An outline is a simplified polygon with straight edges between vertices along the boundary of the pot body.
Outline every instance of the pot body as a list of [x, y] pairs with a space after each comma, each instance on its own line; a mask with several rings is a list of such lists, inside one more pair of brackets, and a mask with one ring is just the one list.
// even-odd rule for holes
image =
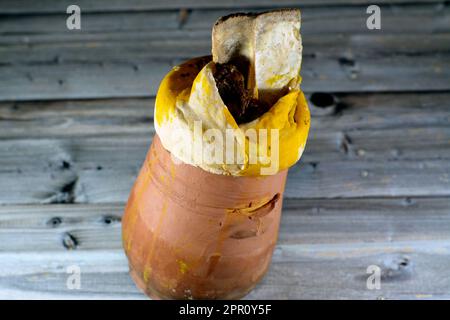
[[150, 297], [162, 299], [236, 299], [245, 296], [265, 274], [269, 266], [278, 233], [287, 169], [274, 175], [255, 177], [237, 177], [213, 174], [193, 166], [175, 161], [170, 154], [162, 145], [156, 134], [149, 151], [129, 197], [122, 223], [123, 245], [130, 264], [130, 272], [136, 284]]

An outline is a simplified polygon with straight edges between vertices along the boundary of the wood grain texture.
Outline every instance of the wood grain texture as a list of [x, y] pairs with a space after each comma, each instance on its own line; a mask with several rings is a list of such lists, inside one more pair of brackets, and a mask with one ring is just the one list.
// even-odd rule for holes
[[[228, 8], [233, 8], [233, 10], [253, 8], [296, 7], [300, 2], [293, 0], [238, 0], [225, 1], [217, 0], [154, 0], [150, 1], [140, 0], [130, 0], [126, 1], [114, 0], [99, 0], [95, 1], [83, 0], [78, 0], [77, 4], [82, 8], [82, 12], [104, 12], [127, 11], [157, 10], [172, 9], [178, 9], [182, 8], [189, 9]], [[51, 0], [44, 0], [37, 3], [31, 0], [23, 0], [19, 1], [9, 0], [3, 0], [0, 4], [0, 14], [25, 14], [48, 13], [58, 13], [65, 12], [66, 8], [73, 2], [60, 0], [56, 2]], [[363, 5], [369, 5], [373, 2], [365, 0], [301, 0], [301, 7], [320, 6]], [[442, 1], [436, 0], [379, 0], [376, 4], [399, 4], [422, 3], [439, 3]]]
[[[319, 198], [381, 196], [428, 196], [450, 194], [450, 121], [449, 94], [445, 93], [429, 94], [362, 94], [358, 95], [338, 94], [335, 98], [337, 102], [328, 108], [312, 107], [313, 117], [308, 145], [300, 163], [290, 170], [286, 195], [292, 198]], [[0, 183], [0, 203], [6, 204], [23, 203], [92, 203], [125, 201], [143, 160], [154, 133], [152, 122], [152, 109], [153, 99], [128, 99], [124, 100], [109, 100], [4, 103], [0, 105], [0, 133], [4, 138], [0, 143], [0, 169], [2, 176]]]
[[[210, 28], [218, 17], [237, 11], [260, 11], [270, 7], [298, 7], [302, 8], [303, 62], [303, 88], [308, 94], [312, 113], [310, 137], [302, 160], [290, 170], [278, 243], [268, 275], [247, 298], [258, 299], [450, 299], [450, 90], [450, 3], [439, 0], [410, 0], [378, 1], [382, 11], [382, 31], [369, 31], [366, 27], [368, 1], [360, 0], [260, 0], [220, 1], [216, 0], [94, 1], [80, 0], [76, 3], [82, 8], [82, 31], [67, 31], [66, 24], [68, 1], [0, 0], [0, 299], [145, 299], [132, 282], [121, 244], [120, 223], [125, 202], [154, 134], [153, 119], [154, 95], [161, 79], [175, 65], [188, 58], [210, 53]], [[82, 290], [67, 290], [67, 266], [78, 265], [82, 272]], [[376, 264], [382, 271], [381, 290], [368, 290], [366, 268]], [[320, 107], [320, 99], [332, 101], [329, 105]]]
[[[0, 59], [0, 100], [63, 99], [121, 97], [149, 97], [154, 96], [161, 80], [171, 67], [192, 56], [209, 54], [209, 41], [179, 41], [147, 43], [138, 40], [126, 43], [118, 41], [95, 43], [78, 43], [59, 46], [45, 44], [31, 47], [20, 45], [6, 46]], [[302, 71], [303, 83], [302, 87], [306, 92], [321, 91], [345, 92], [390, 91], [425, 91], [448, 90], [450, 82], [449, 34], [422, 37], [418, 36], [405, 36], [403, 40], [390, 36], [353, 36], [338, 38], [332, 36], [312, 37], [305, 41], [305, 51]]]
[[[10, 152], [0, 162], [8, 165], [1, 170], [2, 178], [0, 182], [0, 200], [1, 204], [26, 203], [61, 203], [84, 202], [92, 203], [118, 201], [125, 201], [142, 162], [149, 142], [142, 142], [139, 146], [137, 136], [126, 139], [110, 138], [62, 141], [35, 140], [29, 141], [16, 141], [12, 143], [2, 142], [2, 149]], [[392, 161], [380, 160], [368, 161], [364, 159], [348, 159], [344, 160], [328, 159], [325, 153], [320, 161], [305, 153], [303, 161], [290, 169], [286, 192], [286, 197], [297, 198], [321, 198], [383, 196], [429, 196], [450, 194], [450, 163], [448, 159], [425, 159], [413, 160], [409, 159]]]
[[[448, 272], [450, 241], [450, 198], [399, 198], [381, 199], [311, 200], [286, 200], [282, 217], [279, 239], [270, 271], [264, 280], [247, 298], [301, 299], [364, 298], [368, 299], [385, 298], [449, 298], [450, 288]], [[120, 220], [124, 203], [95, 205], [0, 206], [0, 298], [143, 298], [129, 278], [126, 259], [121, 249], [120, 232]], [[366, 290], [366, 268], [373, 264], [380, 266], [383, 275], [381, 290]], [[72, 265], [80, 266], [82, 273], [82, 290], [66, 290], [67, 275], [66, 268]], [[63, 242], [68, 233], [77, 243], [76, 248], [68, 248]], [[18, 234], [24, 235], [19, 241], [11, 239]]]
[[[449, 299], [448, 264], [450, 263], [448, 251], [449, 242], [432, 242], [406, 242], [395, 245], [391, 243], [371, 244], [350, 247], [346, 246], [330, 246], [328, 250], [315, 254], [315, 247], [305, 246], [279, 245], [276, 249], [269, 272], [263, 280], [246, 298], [251, 299]], [[3, 274], [0, 278], [0, 298], [5, 299], [146, 299], [135, 286], [128, 273], [127, 261], [121, 249], [115, 250], [79, 251], [68, 253], [0, 253]], [[367, 275], [366, 270], [369, 265], [379, 265], [383, 275], [380, 290], [366, 290]], [[68, 290], [66, 284], [69, 275], [66, 268], [74, 265], [80, 266], [82, 271], [80, 290]], [[16, 270], [14, 274], [6, 271]], [[16, 268], [23, 264], [25, 268]]]
[[[191, 10], [181, 19], [179, 10], [97, 13], [82, 13], [82, 19], [81, 30], [68, 30], [66, 26], [67, 15], [65, 9], [55, 14], [23, 15], [0, 15], [0, 34], [7, 36], [17, 35], [32, 38], [36, 35], [49, 34], [65, 34], [67, 42], [72, 40], [74, 36], [99, 32], [125, 32], [132, 33], [140, 31], [159, 33], [162, 38], [170, 37], [171, 31], [182, 30], [186, 33], [201, 31], [206, 31], [210, 33], [212, 26], [219, 17], [236, 12], [236, 7], [227, 9], [201, 10]], [[402, 6], [396, 5], [381, 5], [382, 17], [382, 33], [418, 33], [423, 34], [448, 32], [450, 28], [448, 24], [450, 12], [449, 5], [442, 3], [423, 4]], [[366, 12], [367, 6], [342, 6], [332, 7], [331, 11], [328, 6], [305, 8], [296, 4], [302, 11], [302, 35], [307, 36], [315, 34], [358, 34], [380, 34], [381, 32], [368, 30], [366, 24], [366, 20], [368, 16]], [[245, 11], [263, 11], [257, 7], [248, 9]], [[421, 23], [415, 23], [420, 19]]]
[[[47, 141], [42, 141], [40, 145], [35, 141], [31, 144], [23, 143], [17, 147], [24, 154], [27, 149], [35, 163], [17, 163], [15, 168], [2, 169], [2, 178], [0, 182], [0, 202], [4, 204], [25, 203], [96, 203], [126, 200], [144, 156], [145, 149], [141, 148], [141, 160], [132, 160], [140, 156], [135, 152], [139, 149], [130, 147], [135, 138], [126, 140], [110, 139], [107, 145], [105, 140], [89, 141], [93, 144], [81, 146], [74, 144], [54, 144], [49, 146]], [[304, 161], [290, 169], [285, 196], [293, 198], [322, 198], [384, 196], [430, 196], [450, 194], [450, 165], [448, 160], [365, 161], [358, 160], [307, 162], [306, 154]], [[96, 154], [91, 150], [97, 150]]]
[[[4, 139], [37, 138], [102, 137], [106, 136], [149, 135], [154, 134], [153, 119], [155, 98], [128, 98], [121, 99], [34, 101], [0, 102], [0, 136]], [[319, 135], [329, 132], [336, 132], [358, 134], [358, 130], [366, 131], [399, 130], [411, 130], [427, 128], [431, 130], [446, 130], [450, 122], [450, 93], [419, 93], [349, 94], [331, 93], [331, 98], [335, 102], [325, 107], [316, 107], [313, 102], [309, 101], [309, 106], [312, 114], [311, 125], [312, 134], [309, 138], [314, 139]], [[390, 139], [407, 140], [398, 135], [391, 135]], [[404, 141], [404, 143], [420, 144], [420, 141]], [[314, 147], [311, 143], [308, 147]]]
[[[95, 63], [99, 64], [106, 61], [127, 63], [147, 61], [169, 61], [187, 59], [194, 56], [207, 55], [210, 51], [210, 31], [194, 33], [193, 37], [178, 32], [173, 37], [156, 37], [151, 33], [133, 33], [129, 34], [113, 33], [88, 34], [73, 41], [63, 41], [57, 38], [52, 41], [39, 41], [35, 43], [7, 43], [7, 36], [0, 39], [1, 46], [0, 66], [17, 65], [37, 65], [73, 63]], [[392, 34], [334, 35], [336, 34], [312, 35], [303, 39], [303, 53], [304, 57], [311, 60], [324, 58], [333, 59], [341, 58], [341, 65], [352, 65], [352, 59], [367, 58], [374, 58], [379, 59], [385, 56], [397, 56], [406, 58], [416, 56], [432, 57], [448, 55], [450, 50], [450, 32], [432, 35], [416, 34], [404, 34], [400, 36]]]
[[[177, 62], [196, 56], [207, 55], [210, 51], [210, 38], [202, 36], [195, 39], [188, 38], [170, 39], [152, 38], [152, 35], [136, 34], [127, 35], [111, 34], [99, 34], [94, 38], [88, 38], [83, 40], [70, 42], [57, 42], [29, 44], [17, 43], [5, 44], [0, 49], [0, 66], [16, 66], [51, 65], [62, 66], [66, 63], [84, 63], [89, 64], [120, 63], [132, 65], [135, 63], [156, 61]], [[385, 34], [379, 35], [374, 34], [358, 35], [314, 35], [303, 39], [304, 48], [303, 55], [307, 61], [326, 59], [339, 61], [342, 67], [356, 67], [358, 59], [381, 59], [385, 57], [401, 57], [405, 59], [410, 59], [414, 57], [431, 57], [448, 56], [450, 49], [450, 33], [431, 35], [420, 35], [405, 34], [401, 36]]]
[[[210, 28], [218, 17], [229, 13], [235, 9], [195, 10], [180, 24], [179, 13], [172, 10], [166, 11], [95, 13], [83, 16], [83, 27], [81, 32], [68, 31], [65, 26], [65, 15], [47, 15], [1, 16], [0, 21], [1, 38], [0, 57], [0, 100], [32, 100], [154, 96], [160, 81], [171, 67], [192, 56], [210, 54]], [[429, 91], [448, 90], [450, 81], [449, 48], [450, 5], [421, 4], [412, 6], [388, 6], [383, 9], [383, 33], [366, 30], [364, 7], [354, 6], [337, 7], [332, 10], [316, 7], [306, 8], [303, 15], [304, 57], [302, 74], [304, 81], [303, 89], [308, 92], [321, 91], [347, 92], [388, 91]]]
[[[450, 5], [442, 3], [440, 4], [419, 4], [411, 6], [385, 5], [387, 6], [380, 5], [382, 16], [382, 24], [381, 29], [378, 33], [396, 33], [400, 34], [411, 33], [428, 33], [447, 32], [450, 12]], [[300, 5], [299, 6], [302, 12], [302, 36], [306, 37], [315, 34], [370, 34], [377, 33], [367, 29], [366, 21], [368, 16], [366, 12], [367, 5], [361, 6], [331, 7], [326, 6], [322, 7], [304, 8]], [[183, 26], [185, 29], [197, 29], [204, 28], [209, 29], [218, 17], [228, 14], [234, 10], [193, 10], [189, 18]], [[418, 19], [424, 24], [417, 24]]]

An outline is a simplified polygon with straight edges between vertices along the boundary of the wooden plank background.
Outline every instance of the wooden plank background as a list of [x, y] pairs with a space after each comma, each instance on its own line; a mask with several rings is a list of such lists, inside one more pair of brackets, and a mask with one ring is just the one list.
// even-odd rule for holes
[[[450, 298], [450, 99], [450, 3], [443, 1], [378, 1], [382, 11], [382, 30], [366, 30], [367, 0], [242, 1], [141, 1], [77, 1], [82, 10], [82, 31], [68, 31], [65, 25], [67, 1], [0, 1], [0, 298], [58, 298], [139, 299], [144, 298], [131, 281], [120, 241], [120, 221], [126, 199], [154, 133], [153, 122], [154, 95], [161, 79], [171, 67], [187, 58], [210, 53], [210, 26], [220, 16], [240, 10], [256, 11], [274, 7], [296, 6], [303, 9], [302, 35], [304, 40], [303, 87], [309, 99], [313, 117], [308, 145], [300, 163], [290, 170], [279, 240], [268, 276], [247, 298], [299, 299], [399, 299]], [[382, 290], [368, 290], [366, 268], [374, 263], [382, 269]], [[82, 269], [82, 290], [68, 290], [66, 267], [76, 264]]]

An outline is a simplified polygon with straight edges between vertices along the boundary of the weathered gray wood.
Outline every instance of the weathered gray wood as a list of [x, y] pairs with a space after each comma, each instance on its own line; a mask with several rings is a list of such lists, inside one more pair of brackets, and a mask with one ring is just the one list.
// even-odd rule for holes
[[[429, 5], [399, 6], [395, 5], [381, 6], [382, 20], [381, 33], [423, 33], [446, 32], [448, 31], [450, 19], [450, 6], [443, 4], [431, 4]], [[367, 29], [367, 5], [365, 6], [333, 7], [322, 7], [304, 8], [302, 11], [302, 35], [307, 36], [313, 34], [359, 33], [366, 34], [374, 33], [374, 31]], [[183, 27], [187, 29], [209, 29], [219, 16], [223, 16], [236, 11], [232, 9], [228, 10], [193, 10]], [[418, 26], [417, 20], [423, 22], [422, 27]]]
[[[274, 261], [268, 275], [259, 287], [247, 297], [253, 299], [262, 299], [270, 297], [281, 299], [416, 299], [449, 299], [450, 278], [447, 274], [449, 260], [448, 241], [439, 242], [415, 241], [411, 242], [401, 242], [397, 244], [387, 243], [371, 243], [354, 245], [335, 245], [278, 246], [274, 256]], [[366, 270], [370, 265], [375, 265], [381, 268], [382, 277], [380, 290], [367, 290], [367, 276]], [[290, 261], [284, 261], [278, 254]]]
[[[269, 272], [259, 285], [249, 294], [248, 299], [450, 299], [448, 268], [450, 261], [448, 251], [449, 242], [436, 242], [418, 241], [416, 242], [402, 242], [395, 245], [388, 243], [371, 243], [357, 246], [341, 245], [337, 246], [287, 245], [277, 245]], [[0, 298], [5, 299], [145, 299], [132, 282], [127, 270], [127, 263], [122, 250], [103, 250], [77, 251], [66, 253], [44, 252], [34, 253], [0, 253], [2, 264], [0, 280]], [[380, 290], [367, 290], [366, 285], [367, 277], [366, 270], [369, 265], [379, 265], [384, 275]], [[66, 284], [69, 275], [66, 268], [73, 265], [81, 266], [81, 290], [68, 290]]]
[[[359, 199], [285, 199], [282, 221], [279, 238], [279, 245], [307, 244], [314, 245], [329, 243], [355, 245], [360, 243], [391, 242], [395, 243], [414, 240], [429, 241], [439, 241], [450, 240], [450, 198], [381, 198]], [[0, 206], [0, 252], [13, 252], [46, 251], [63, 252], [69, 250], [64, 242], [65, 237], [68, 233], [76, 242], [76, 250], [112, 250], [121, 248], [120, 223], [125, 203], [112, 204], [4, 206]]]
[[[119, 62], [98, 64], [80, 63], [70, 63], [62, 65], [54, 65], [8, 66], [0, 67], [0, 100], [30, 100], [120, 97], [135, 97], [154, 96], [162, 78], [171, 68], [171, 63], [154, 61], [152, 62]], [[445, 58], [425, 57], [406, 59], [402, 57], [390, 57], [382, 58], [376, 61], [372, 59], [360, 59], [356, 68], [341, 65], [337, 59], [315, 59], [309, 60], [305, 57], [302, 74], [303, 78], [303, 88], [306, 92], [321, 91], [347, 92], [388, 91], [415, 91], [448, 90], [450, 75], [450, 60]]]
[[[125, 201], [142, 162], [150, 141], [149, 137], [130, 137], [128, 138], [101, 138], [61, 140], [34, 140], [6, 141], [0, 142], [5, 155], [1, 157], [2, 177], [0, 183], [0, 203], [97, 202]], [[324, 149], [314, 145], [317, 140], [309, 140], [312, 146], [299, 163], [290, 170], [286, 193], [288, 197], [300, 198], [311, 197], [347, 197], [409, 195], [450, 195], [450, 173], [447, 130], [447, 140], [443, 139], [441, 144], [445, 149], [440, 149], [439, 144], [435, 149], [421, 145], [415, 146], [408, 137], [410, 144], [403, 144], [402, 149], [388, 145], [389, 149], [382, 149], [385, 143], [394, 140], [376, 138], [371, 150], [370, 146], [357, 147], [347, 155], [338, 143], [321, 143]], [[435, 143], [431, 136], [426, 142]], [[414, 156], [419, 159], [413, 160], [408, 158]], [[335, 147], [328, 151], [326, 147]]]
[[179, 25], [178, 20], [179, 11], [175, 11], [149, 12], [135, 12], [131, 13], [125, 12], [121, 12], [106, 14], [101, 13], [97, 14], [82, 14], [81, 27], [81, 31], [73, 31], [68, 29], [66, 25], [66, 20], [68, 16], [63, 9], [59, 14], [41, 15], [31, 15], [19, 16], [13, 15], [9, 16], [0, 16], [0, 34], [19, 34], [58, 33], [65, 33], [69, 35], [72, 33], [99, 32], [103, 31], [112, 32], [144, 30], [153, 29], [164, 30], [177, 29]]
[[[154, 98], [136, 99], [73, 100], [54, 101], [6, 102], [0, 103], [0, 135], [1, 139], [36, 138], [93, 137], [135, 135], [151, 135], [154, 131], [153, 124]], [[418, 130], [428, 128], [429, 132], [435, 130], [445, 132], [450, 122], [450, 93], [400, 93], [382, 94], [333, 94], [336, 104], [320, 109], [310, 102], [309, 106], [312, 114], [310, 139], [316, 139], [320, 134], [323, 138], [333, 133], [347, 133], [358, 135], [358, 129], [367, 134], [379, 132], [397, 130]], [[420, 141], [410, 141], [397, 134], [389, 137], [387, 133], [384, 138], [395, 139], [399, 143], [406, 143], [420, 145], [425, 145]], [[442, 141], [443, 136], [435, 135], [436, 142]], [[337, 144], [342, 135], [334, 137]], [[315, 147], [310, 143], [307, 149]], [[447, 150], [442, 146], [441, 151]]]
[[[313, 117], [309, 141], [301, 162], [291, 170], [286, 193], [288, 197], [350, 197], [404, 195], [448, 195], [450, 191], [450, 125], [449, 94], [445, 93], [427, 94], [337, 95], [338, 105], [330, 110], [313, 107], [313, 112], [318, 114]], [[2, 176], [0, 183], [0, 203], [99, 202], [125, 201], [150, 143], [154, 130], [152, 125], [153, 99], [126, 99], [126, 100], [43, 102], [4, 103], [0, 105], [0, 135], [5, 139], [0, 141], [0, 169]]]
[[111, 97], [130, 96], [134, 97], [154, 95], [163, 76], [172, 68], [168, 62], [159, 62], [153, 61], [140, 64], [129, 63], [77, 64], [54, 65], [12, 66], [0, 67], [1, 72], [0, 87], [0, 100], [19, 100], [34, 99]]
[[[236, 8], [231, 9], [211, 10], [194, 10], [181, 18], [179, 11], [121, 12], [93, 14], [86, 13], [82, 15], [81, 31], [68, 30], [66, 26], [67, 16], [63, 10], [58, 14], [49, 14], [17, 16], [13, 15], [0, 16], [0, 34], [6, 35], [18, 35], [32, 38], [35, 35], [48, 33], [53, 34], [66, 34], [66, 40], [70, 42], [73, 36], [98, 32], [153, 32], [158, 31], [163, 38], [170, 37], [171, 32], [180, 29], [188, 33], [193, 30], [210, 31], [215, 21], [221, 16], [236, 12]], [[424, 34], [449, 31], [450, 11], [450, 5], [442, 4], [437, 4], [406, 6], [398, 6], [394, 5], [382, 6], [382, 33], [417, 33]], [[367, 6], [346, 6], [344, 7], [315, 7], [302, 9], [302, 35], [307, 36], [314, 34], [360, 33], [365, 34], [379, 34], [380, 31], [367, 30], [366, 21], [368, 16], [366, 12]], [[261, 11], [261, 9], [249, 8], [248, 11]], [[420, 26], [416, 20], [421, 20]]]
[[[143, 113], [139, 115], [120, 118], [116, 117], [106, 118], [102, 121], [99, 117], [58, 117], [43, 119], [2, 121], [4, 136], [13, 138], [22, 137], [26, 139], [0, 141], [0, 150], [2, 171], [11, 171], [22, 170], [31, 171], [52, 163], [53, 159], [66, 158], [82, 168], [93, 168], [95, 164], [105, 166], [119, 166], [128, 159], [137, 165], [142, 160], [154, 133], [152, 119]], [[439, 118], [440, 126], [432, 127], [423, 126], [413, 127], [403, 126], [397, 129], [394, 124], [389, 128], [356, 128], [352, 122], [338, 121], [329, 127], [325, 126], [336, 117], [313, 120], [307, 149], [301, 161], [319, 162], [352, 160], [369, 161], [418, 160], [441, 160], [450, 159], [450, 129], [447, 111], [442, 113], [446, 118]], [[30, 139], [24, 136], [23, 130], [30, 126], [29, 132], [40, 140]], [[361, 114], [361, 111], [347, 116], [349, 120]], [[51, 138], [53, 132], [59, 139]], [[125, 157], [119, 155], [127, 150]], [[377, 113], [374, 117], [383, 115]]]
[[[103, 12], [126, 11], [158, 10], [183, 8], [188, 9], [221, 8], [226, 8], [241, 9], [239, 8], [294, 7], [300, 6], [302, 7], [334, 5], [332, 6], [351, 5], [369, 5], [373, 2], [365, 0], [304, 0], [300, 1], [290, 0], [242, 0], [238, 1], [234, 0], [230, 1], [212, 0], [154, 0], [150, 1], [140, 0], [130, 0], [126, 1], [114, 0], [102, 0], [98, 1], [78, 0], [77, 4], [79, 5], [83, 12]], [[23, 0], [19, 1], [11, 0], [3, 0], [0, 4], [0, 14], [21, 14], [44, 13], [58, 13], [65, 12], [68, 5], [73, 3], [69, 1], [62, 1], [44, 0], [37, 3], [31, 0]], [[376, 4], [430, 3], [439, 3], [442, 1], [436, 0], [379, 0]]]
[[[54, 141], [43, 140], [7, 141], [1, 143], [6, 156], [2, 160], [2, 178], [0, 182], [0, 204], [22, 203], [58, 203], [87, 202], [92, 203], [118, 201], [125, 201], [142, 162], [149, 142], [140, 142], [140, 147], [136, 147], [138, 137], [131, 137], [127, 139], [104, 138], [80, 140]], [[323, 157], [321, 161], [311, 161], [306, 153], [301, 162], [290, 169], [286, 192], [286, 197], [297, 198], [319, 198], [381, 196], [425, 196], [450, 195], [450, 163], [449, 159], [413, 160], [408, 159], [393, 161], [380, 160], [370, 161], [360, 158], [341, 160]]]
[[[382, 5], [382, 31], [368, 31], [365, 24], [367, 2], [360, 0], [277, 1], [177, 1], [79, 1], [83, 11], [81, 33], [65, 29], [65, 1], [5, 1], [0, 2], [0, 101], [0, 110], [0, 298], [103, 298], [144, 299], [130, 279], [120, 240], [120, 220], [124, 205], [154, 132], [152, 121], [154, 94], [161, 79], [171, 66], [188, 57], [206, 54], [210, 51], [210, 28], [216, 18], [241, 8], [261, 10], [268, 6], [301, 6], [303, 10], [304, 61], [302, 73], [305, 91], [335, 92], [336, 105], [325, 108], [312, 107], [312, 126], [308, 146], [300, 163], [290, 170], [279, 240], [269, 274], [248, 298], [309, 299], [387, 298], [402, 299], [450, 299], [450, 93], [410, 93], [414, 91], [449, 91], [450, 78], [450, 5], [441, 1], [410, 5], [414, 1], [396, 0], [394, 6]], [[366, 267], [377, 264], [382, 270], [382, 290], [366, 290]], [[82, 268], [82, 290], [68, 290], [66, 267], [76, 264]], [[108, 97], [138, 97], [125, 99], [25, 102], [34, 99], [104, 98]], [[345, 94], [352, 91], [411, 91], [403, 94]], [[184, 7], [195, 10], [179, 11]]]
[[[35, 34], [31, 33], [21, 34], [2, 34], [0, 41], [0, 48], [6, 48], [3, 46], [16, 45], [25, 45], [29, 47], [47, 43], [60, 45], [62, 49], [64, 43], [89, 42], [120, 41], [124, 43], [131, 41], [151, 42], [165, 40], [169, 41], [190, 39], [194, 41], [203, 40], [211, 36], [211, 30], [193, 30], [171, 29], [160, 30], [156, 28], [142, 31], [125, 32], [113, 32], [106, 30], [101, 32], [89, 33], [85, 32], [69, 33], [39, 33]], [[97, 44], [91, 44], [94, 46]]]
[[[15, 100], [154, 96], [161, 79], [173, 65], [189, 57], [208, 54], [210, 45], [210, 29], [213, 22], [218, 16], [228, 13], [222, 10], [192, 11], [189, 18], [180, 26], [177, 12], [168, 11], [87, 15], [84, 19], [85, 26], [82, 32], [73, 32], [66, 30], [63, 15], [3, 16], [0, 21], [3, 45], [0, 49], [0, 100]], [[365, 26], [365, 17], [360, 7], [344, 7], [331, 10], [320, 8], [311, 8], [304, 13], [303, 33], [305, 37], [305, 47], [303, 68], [304, 86], [305, 91], [364, 91], [448, 90], [450, 81], [449, 36], [450, 6], [419, 5], [402, 8], [388, 7], [383, 11], [383, 33], [368, 31]], [[444, 34], [428, 35], [431, 32], [448, 32]], [[396, 37], [388, 32], [400, 32]], [[351, 34], [346, 37], [335, 33]], [[415, 23], [420, 18], [421, 24]]]
[[316, 244], [325, 243], [342, 244], [346, 243], [350, 244], [382, 242], [395, 242], [409, 241], [414, 239], [427, 241], [436, 240], [441, 241], [450, 239], [450, 198], [416, 198], [372, 198], [350, 199], [284, 199], [282, 221], [279, 238], [280, 244]]
[[433, 196], [450, 194], [450, 165], [448, 160], [434, 161], [389, 161], [385, 162], [347, 161], [337, 161], [314, 163], [299, 162], [300, 164], [291, 168], [286, 188], [285, 195], [292, 198], [313, 197], [360, 197], [383, 196]]
[[[156, 43], [147, 45], [140, 42], [124, 43], [115, 41], [104, 43], [88, 43], [63, 46], [59, 54], [56, 46], [48, 45], [27, 47], [16, 45], [3, 49], [5, 54], [0, 67], [0, 100], [62, 99], [73, 98], [125, 97], [135, 97], [154, 96], [161, 80], [171, 67], [190, 56], [208, 54], [209, 42], [193, 42], [185, 41], [164, 43], [160, 46]], [[331, 36], [323, 37], [313, 37], [306, 41], [302, 72], [303, 80], [303, 89], [308, 92], [321, 91], [347, 92], [352, 91], [409, 91], [448, 90], [450, 82], [449, 34], [416, 38], [408, 36], [403, 40], [390, 36], [351, 36], [340, 39]], [[160, 48], [153, 54], [144, 54], [156, 47]]]
[[[450, 298], [449, 258], [450, 231], [450, 198], [396, 198], [398, 199], [286, 200], [282, 217], [279, 239], [270, 271], [261, 284], [250, 294], [249, 298], [301, 299], [396, 298]], [[127, 262], [121, 249], [120, 234], [120, 219], [124, 203], [97, 205], [11, 206], [0, 206], [0, 298], [144, 298], [134, 286], [127, 273]], [[366, 268], [370, 265], [378, 265], [382, 270], [381, 290], [366, 290]], [[80, 266], [82, 274], [82, 290], [68, 290], [65, 285], [67, 278], [66, 268], [72, 265]], [[76, 247], [69, 251], [63, 244], [63, 239], [68, 233], [78, 242]]]
[[[156, 60], [179, 60], [209, 54], [211, 46], [210, 32], [194, 33], [199, 37], [186, 37], [181, 33], [177, 33], [177, 38], [155, 38], [154, 34], [128, 33], [102, 33], [93, 35], [81, 40], [65, 42], [57, 41], [37, 43], [5, 43], [0, 49], [0, 65], [6, 65], [63, 64], [80, 62], [87, 63], [116, 62], [135, 62]], [[355, 59], [366, 58], [378, 59], [388, 56], [402, 56], [407, 59], [413, 56], [427, 57], [434, 56], [450, 56], [450, 33], [432, 34], [406, 34], [402, 35], [388, 34], [337, 35], [331, 34], [306, 36], [303, 40], [304, 49], [303, 54], [307, 60], [328, 58], [333, 59], [346, 59], [349, 61], [341, 61], [344, 66], [356, 63]]]
[[154, 99], [149, 97], [144, 99], [122, 99], [88, 100], [39, 101], [27, 102], [6, 102], [0, 103], [0, 139], [31, 138], [52, 138], [86, 136], [120, 135], [133, 134], [150, 134], [154, 131], [153, 127]]

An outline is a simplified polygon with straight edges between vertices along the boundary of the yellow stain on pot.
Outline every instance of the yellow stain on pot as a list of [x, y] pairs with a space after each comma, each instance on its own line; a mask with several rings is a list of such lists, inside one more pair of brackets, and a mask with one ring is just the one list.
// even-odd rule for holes
[[185, 274], [189, 269], [189, 268], [188, 264], [184, 261], [180, 259], [181, 260], [177, 260], [178, 266], [179, 264], [179, 269], [180, 273]]
[[[213, 75], [215, 67], [214, 63], [209, 61], [210, 57], [202, 57], [190, 60], [173, 69], [163, 80], [157, 94], [155, 109], [155, 127], [165, 148], [186, 163], [198, 166], [207, 171], [220, 174], [229, 174], [237, 176], [257, 176], [261, 174], [261, 168], [272, 166], [271, 159], [278, 159], [276, 173], [293, 165], [299, 160], [305, 147], [310, 125], [310, 114], [304, 94], [298, 87], [301, 80], [300, 76], [291, 82], [298, 83], [274, 104], [270, 110], [254, 121], [244, 124], [238, 125], [221, 98], [218, 92]], [[211, 129], [220, 129], [224, 134], [226, 129], [238, 129], [234, 135], [237, 143], [241, 145], [246, 144], [243, 149], [238, 148], [235, 150], [244, 150], [245, 154], [241, 154], [244, 164], [225, 164], [219, 165], [193, 161], [193, 155], [180, 151], [180, 139], [190, 144], [194, 135], [193, 131], [194, 121], [202, 120], [202, 130]], [[266, 145], [256, 142], [256, 147], [260, 155], [268, 155], [261, 158], [255, 163], [249, 163], [249, 140], [244, 134], [249, 129], [254, 129], [258, 134], [263, 128], [268, 136]], [[279, 156], [271, 157], [272, 145], [270, 129], [278, 129], [279, 137]], [[260, 159], [270, 161], [268, 164]], [[228, 151], [225, 147], [224, 154]], [[267, 150], [261, 150], [265, 146]]]
[[149, 281], [152, 271], [152, 270], [151, 266], [147, 265], [144, 267], [143, 278], [145, 283], [147, 283]]
[[139, 217], [139, 205], [143, 196], [145, 190], [146, 190], [151, 178], [151, 167], [155, 160], [156, 161], [157, 157], [151, 157], [152, 161], [147, 161], [148, 159], [145, 160], [145, 164], [141, 170], [143, 174], [139, 174], [139, 178], [135, 183], [137, 187], [133, 188], [133, 194], [126, 204], [131, 207], [125, 210], [130, 212], [129, 221], [126, 228], [123, 229], [122, 237], [125, 250], [129, 252], [131, 249], [133, 241], [133, 237], [135, 226]]
[[130, 212], [129, 218], [129, 222], [127, 224], [127, 228], [124, 228], [122, 235], [124, 247], [128, 253], [132, 247], [133, 239], [132, 235], [134, 234], [136, 224], [140, 214], [139, 205], [142, 201], [141, 201], [144, 196], [144, 190], [147, 190], [149, 184], [152, 177], [151, 171], [153, 172], [152, 166], [157, 162], [158, 156], [153, 150], [150, 157], [147, 156], [144, 162], [144, 166], [143, 166], [133, 189], [133, 194], [126, 204], [131, 207], [125, 210]]
[[[162, 208], [161, 212], [159, 216], [157, 224], [155, 228], [152, 233], [152, 236], [151, 245], [146, 257], [144, 265], [145, 270], [148, 270], [147, 279], [148, 279], [151, 274], [151, 268], [148, 269], [146, 268], [152, 265], [152, 261], [155, 249], [156, 240], [157, 240], [160, 234], [162, 226], [166, 216], [167, 216], [167, 202], [165, 201]], [[146, 278], [144, 273], [144, 280]]]

